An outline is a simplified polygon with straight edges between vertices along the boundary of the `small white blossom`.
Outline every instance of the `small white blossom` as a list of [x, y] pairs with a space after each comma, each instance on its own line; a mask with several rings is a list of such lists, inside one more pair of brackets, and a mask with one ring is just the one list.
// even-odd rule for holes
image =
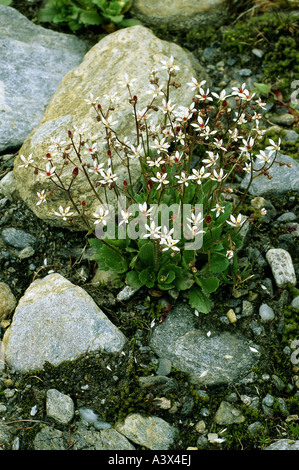
[[147, 91], [147, 94], [150, 94], [154, 98], [158, 96], [163, 96], [164, 94], [162, 90], [163, 86], [162, 85], [158, 85], [150, 84], [149, 86], [150, 90]]
[[222, 212], [223, 214], [225, 210], [225, 206], [224, 208], [221, 204], [216, 203], [216, 204], [215, 208], [211, 209], [211, 211], [216, 211], [216, 218], [218, 218], [218, 217]]
[[150, 147], [158, 149], [157, 150], [157, 153], [165, 152], [166, 154], [168, 151], [169, 146], [170, 148], [170, 144], [164, 140], [167, 138], [163, 137], [160, 141], [157, 139], [154, 140], [154, 144]]
[[23, 164], [18, 166], [20, 167], [18, 168], [23, 167], [25, 167], [26, 168], [34, 162], [34, 160], [32, 158], [32, 154], [30, 154], [27, 158], [22, 155], [20, 155], [20, 157], [23, 162]]
[[200, 101], [213, 101], [213, 98], [209, 96], [209, 88], [205, 91], [200, 87], [198, 91], [199, 91], [199, 94], [195, 95]]
[[62, 206], [59, 207], [59, 212], [54, 211], [55, 215], [62, 217], [63, 220], [67, 220], [67, 217], [69, 217], [74, 214], [72, 212], [68, 212], [70, 211], [70, 207], [68, 207], [65, 209], [64, 210]]
[[221, 181], [228, 175], [224, 174], [226, 175], [223, 174], [223, 170], [221, 167], [219, 170], [219, 173], [217, 173], [216, 169], [214, 169], [213, 174], [213, 176], [210, 176], [210, 180], [211, 179], [215, 181]]
[[170, 59], [165, 60], [161, 60], [162, 65], [161, 69], [165, 69], [169, 71], [167, 72], [171, 72], [175, 70], [180, 70], [180, 68], [176, 65], [174, 63], [174, 57], [172, 56], [171, 55]]
[[233, 258], [234, 254], [235, 253], [231, 250], [228, 250], [226, 253], [226, 257], [229, 259]]
[[137, 79], [136, 78], [132, 79], [129, 79], [128, 75], [126, 72], [124, 75], [124, 79], [119, 81], [118, 83], [122, 86], [125, 87], [130, 87], [134, 84], [133, 83], [137, 81]]
[[40, 191], [42, 192], [37, 192], [38, 199], [38, 203], [37, 201], [36, 205], [40, 205], [42, 203], [46, 201], [46, 195], [45, 190]]
[[96, 105], [99, 99], [99, 97], [97, 97], [95, 98], [92, 92], [89, 95], [89, 99], [86, 99], [83, 101], [88, 102], [86, 103], [93, 106]]
[[166, 179], [167, 177], [167, 173], [161, 174], [158, 171], [156, 174], [156, 177], [152, 177], [151, 180], [155, 182], [158, 182], [159, 184], [157, 188], [158, 189], [159, 189], [164, 185], [168, 184], [170, 182]]
[[197, 78], [192, 77], [191, 80], [191, 82], [188, 82], [187, 85], [190, 86], [193, 91], [198, 91], [200, 87], [202, 87], [206, 82], [206, 80], [204, 80], [199, 83], [198, 82], [196, 79]]
[[243, 215], [239, 214], [236, 219], [231, 213], [230, 218], [231, 219], [230, 221], [226, 220], [226, 221], [229, 225], [237, 227], [241, 225], [245, 222], [245, 218], [242, 222], [242, 216]]
[[261, 100], [261, 98], [259, 98], [259, 99], [255, 101], [259, 107], [260, 107], [265, 110], [266, 108], [266, 103]]
[[191, 177], [185, 174], [182, 170], [181, 175], [175, 175], [175, 179], [176, 178], [178, 179], [178, 183], [185, 184], [183, 185], [187, 186], [189, 185], [189, 181]]
[[203, 165], [199, 171], [193, 168], [192, 171], [192, 173], [194, 174], [190, 175], [190, 179], [191, 179], [197, 183], [197, 184], [201, 184], [202, 180], [202, 178], [208, 178], [210, 175], [211, 174], [207, 172], [206, 174], [205, 169], [205, 168]]
[[98, 213], [93, 213], [93, 218], [94, 216], [96, 220], [95, 220], [94, 224], [100, 224], [107, 225], [107, 223], [105, 219], [109, 214], [109, 210], [104, 210], [101, 206]]
[[150, 232], [144, 235], [143, 234], [143, 238], [148, 238], [148, 237], [156, 239], [159, 239], [161, 234], [161, 226], [156, 226], [154, 221], [151, 221], [150, 227], [148, 224], [145, 224], [145, 227], [148, 232]]
[[128, 224], [129, 222], [129, 217], [133, 214], [127, 211], [129, 210], [121, 210], [121, 213], [122, 219], [119, 224], [120, 225], [124, 224], [122, 223]]
[[269, 141], [271, 145], [267, 147], [266, 148], [266, 149], [271, 151], [271, 153], [275, 152], [280, 150], [281, 139], [279, 138], [277, 145], [272, 139], [269, 139]]

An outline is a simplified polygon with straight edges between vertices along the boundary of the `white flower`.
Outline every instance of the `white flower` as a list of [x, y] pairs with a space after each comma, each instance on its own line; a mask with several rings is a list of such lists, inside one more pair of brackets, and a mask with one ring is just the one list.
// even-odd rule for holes
[[260, 211], [261, 215], [264, 216], [267, 214], [267, 210], [264, 208], [263, 207]]
[[228, 131], [231, 135], [231, 137], [233, 140], [233, 141], [237, 142], [237, 140], [242, 138], [243, 137], [238, 134], [238, 130], [236, 127], [234, 130], [228, 129]]
[[281, 140], [280, 137], [277, 144], [271, 139], [269, 139], [269, 141], [271, 145], [267, 147], [266, 148], [266, 149], [271, 151], [271, 153], [276, 152], [274, 151], [279, 151], [280, 149]]
[[106, 173], [105, 170], [100, 169], [100, 173], [102, 177], [103, 178], [100, 180], [98, 181], [102, 184], [109, 184], [115, 182], [118, 178], [115, 173], [114, 175], [112, 172], [112, 170], [110, 166], [107, 171]]
[[105, 210], [101, 207], [99, 211], [99, 213], [93, 213], [93, 217], [94, 216], [96, 220], [95, 220], [94, 224], [100, 224], [107, 225], [107, 223], [105, 219], [105, 217], [107, 217], [109, 213], [109, 210]]
[[92, 155], [96, 153], [97, 151], [97, 143], [95, 142], [91, 144], [87, 143], [85, 143], [84, 146], [86, 150], [84, 152], [85, 155]]
[[231, 213], [230, 218], [231, 219], [230, 221], [226, 220], [226, 222], [232, 226], [233, 226], [237, 227], [241, 225], [245, 222], [245, 218], [242, 222], [242, 216], [243, 215], [239, 214], [236, 219]]
[[162, 245], [167, 245], [161, 250], [164, 251], [168, 251], [166, 250], [171, 249], [174, 251], [180, 251], [180, 249], [176, 246], [175, 245], [181, 240], [174, 240], [170, 235], [165, 238], [161, 238], [160, 243]]
[[261, 100], [261, 98], [259, 98], [259, 99], [255, 101], [259, 107], [260, 107], [265, 110], [266, 108], [266, 103]]
[[164, 94], [162, 90], [163, 86], [162, 85], [158, 86], [160, 85], [149, 84], [150, 90], [147, 91], [147, 94], [150, 94], [154, 98], [160, 95], [161, 96], [165, 95]]
[[213, 172], [213, 176], [210, 176], [210, 180], [211, 179], [215, 181], [221, 181], [228, 175], [223, 175], [223, 170], [221, 167], [218, 174], [215, 168]]
[[180, 68], [176, 65], [174, 63], [174, 57], [172, 56], [171, 55], [170, 59], [165, 60], [161, 60], [162, 65], [161, 69], [165, 69], [171, 72], [175, 70], [180, 70]]
[[186, 175], [182, 170], [181, 175], [174, 175], [176, 176], [174, 177], [178, 179], [178, 183], [184, 184], [186, 186], [190, 185], [189, 184], [189, 179], [190, 181], [191, 177]]
[[163, 111], [164, 115], [165, 114], [169, 112], [172, 112], [175, 107], [176, 106], [171, 104], [171, 100], [170, 98], [168, 102], [164, 99], [162, 100], [163, 106], [159, 108]]
[[217, 159], [219, 158], [219, 154], [217, 153], [215, 156], [214, 152], [210, 151], [206, 151], [207, 155], [208, 153], [208, 157], [207, 159], [203, 159], [202, 162], [206, 164], [206, 167], [212, 166], [212, 165], [216, 164]]
[[97, 160], [95, 158], [93, 161], [93, 168], [89, 168], [88, 171], [91, 172], [100, 173], [101, 170], [104, 165], [104, 163], [98, 164]]
[[21, 160], [25, 163], [21, 165], [19, 165], [19, 169], [20, 167], [24, 167], [26, 168], [34, 162], [34, 160], [32, 158], [32, 154], [30, 154], [27, 158], [22, 155], [20, 155]]
[[238, 125], [241, 125], [248, 122], [247, 121], [245, 118], [245, 113], [242, 113], [239, 117], [237, 111], [235, 114], [237, 116], [233, 119], [236, 123], [237, 122]]
[[226, 91], [225, 89], [221, 91], [220, 95], [216, 94], [218, 93], [212, 92], [210, 93], [218, 99], [218, 100], [223, 101], [227, 99], [227, 98], [231, 96], [232, 95], [226, 95]]
[[161, 226], [156, 226], [154, 221], [151, 221], [151, 222], [150, 226], [146, 224], [145, 225], [146, 230], [150, 232], [144, 235], [143, 234], [143, 238], [148, 238], [148, 237], [156, 239], [159, 239], [161, 234], [160, 228], [161, 230]]
[[166, 137], [163, 137], [160, 141], [157, 139], [154, 140], [154, 145], [152, 145], [152, 148], [156, 148], [157, 149], [157, 153], [163, 152], [167, 153], [170, 146], [171, 145], [167, 142], [165, 142]]
[[206, 141], [209, 136], [217, 133], [217, 130], [211, 131], [209, 126], [206, 126], [202, 132], [201, 131], [200, 136], [205, 137], [205, 139]]
[[117, 124], [119, 122], [117, 121], [113, 121], [112, 116], [111, 116], [106, 119], [103, 116], [101, 119], [103, 123], [105, 126], [105, 127], [109, 128]]
[[210, 175], [210, 173], [205, 173], [205, 168], [203, 165], [199, 171], [193, 168], [192, 171], [193, 175], [190, 176], [190, 179], [194, 180], [197, 184], [201, 184], [202, 177], [203, 178], [208, 178]]
[[250, 175], [251, 171], [251, 163], [245, 163], [245, 167], [243, 167], [243, 171], [249, 173]]
[[193, 237], [201, 233], [205, 233], [205, 231], [199, 229], [200, 224], [203, 222], [202, 214], [200, 213], [198, 213], [196, 217], [194, 213], [191, 213], [191, 219], [189, 218], [187, 218], [187, 222], [188, 220], [191, 224], [191, 227], [188, 223], [187, 225], [188, 229], [192, 232]]
[[177, 121], [180, 122], [185, 122], [189, 120], [192, 116], [193, 114], [193, 109], [195, 105], [195, 102], [194, 102], [188, 107], [180, 106], [177, 108], [176, 117]]
[[242, 139], [244, 146], [239, 148], [242, 152], [243, 153], [249, 154], [250, 150], [251, 152], [254, 145], [254, 138], [250, 137], [247, 141], [244, 139]]
[[137, 79], [129, 79], [128, 75], [126, 72], [124, 75], [124, 80], [122, 80], [118, 82], [121, 86], [126, 87], [130, 87], [134, 84], [133, 83], [137, 81]]
[[206, 82], [206, 80], [204, 80], [199, 83], [198, 82], [196, 79], [197, 78], [192, 77], [191, 80], [191, 82], [188, 82], [187, 85], [191, 87], [193, 91], [198, 90], [199, 90], [199, 88], [203, 86]]
[[199, 114], [197, 121], [198, 121], [198, 125], [197, 123], [191, 123], [191, 124], [195, 129], [197, 131], [203, 131], [207, 125], [209, 120], [209, 117], [207, 118], [205, 124], [201, 116]]
[[216, 218], [219, 218], [217, 217], [221, 214], [219, 213], [224, 213], [225, 209], [225, 207], [224, 207], [220, 204], [216, 203], [216, 204], [215, 208], [211, 209], [211, 211], [216, 211]]
[[200, 87], [198, 91], [199, 91], [199, 94], [195, 95], [200, 101], [213, 101], [213, 98], [208, 96], [209, 94], [209, 88], [205, 91]]
[[144, 215], [149, 216], [151, 211], [153, 210], [153, 207], [149, 208], [147, 208], [147, 204], [145, 201], [143, 204], [139, 204], [139, 211]]
[[46, 195], [45, 190], [40, 191], [42, 192], [37, 192], [37, 195], [39, 199], [37, 203], [36, 204], [36, 205], [40, 205], [42, 203], [46, 201]]
[[133, 145], [132, 144], [130, 145], [131, 151], [133, 153], [129, 153], [128, 156], [133, 159], [142, 157], [143, 149], [142, 145], [140, 143], [137, 148]]
[[160, 166], [161, 165], [165, 163], [165, 160], [162, 160], [162, 157], [159, 157], [159, 158], [152, 160], [147, 160], [147, 162], [146, 162], [149, 167], [155, 167], [159, 168]]
[[84, 101], [88, 103], [88, 104], [93, 106], [97, 104], [97, 102], [99, 99], [99, 97], [94, 98], [94, 97], [93, 93], [90, 93], [89, 95], [89, 99], [85, 99]]
[[59, 207], [59, 212], [54, 211], [55, 215], [62, 217], [63, 220], [67, 220], [67, 217], [69, 217], [74, 214], [72, 212], [68, 212], [70, 211], [70, 207], [68, 207], [64, 210], [62, 206]]
[[116, 92], [115, 92], [113, 93], [112, 93], [104, 95], [104, 98], [110, 101], [111, 105], [113, 103], [116, 103], [121, 99], [118, 97]]
[[169, 183], [168, 179], [167, 181], [166, 179], [167, 177], [167, 173], [161, 174], [158, 171], [156, 174], [156, 177], [152, 177], [151, 180], [155, 182], [158, 182], [159, 184], [157, 188], [158, 189], [160, 189], [162, 185], [165, 185]]
[[228, 250], [226, 253], [226, 257], [229, 259], [233, 258], [234, 254], [235, 253], [231, 250]]
[[270, 151], [267, 155], [263, 150], [260, 150], [260, 152], [256, 157], [261, 160], [265, 163], [269, 161], [271, 157], [272, 153]]
[[52, 167], [50, 162], [48, 162], [46, 166], [46, 172], [45, 176], [49, 178], [53, 177], [55, 173], [56, 167]]
[[129, 222], [129, 217], [133, 214], [127, 211], [129, 210], [121, 210], [121, 213], [122, 219], [119, 224], [120, 225], [124, 224], [122, 223], [128, 224]]
[[223, 147], [223, 140], [221, 139], [216, 139], [215, 137], [214, 142], [215, 146], [218, 148], [226, 151], [226, 149], [227, 148]]

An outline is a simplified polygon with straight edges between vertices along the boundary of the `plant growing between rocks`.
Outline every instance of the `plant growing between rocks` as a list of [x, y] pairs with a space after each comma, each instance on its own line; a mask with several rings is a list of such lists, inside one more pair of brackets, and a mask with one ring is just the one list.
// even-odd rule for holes
[[[34, 155], [20, 156], [23, 162], [21, 166], [34, 168], [35, 173], [53, 182], [53, 191], [59, 190], [67, 192], [71, 205], [65, 208], [60, 206], [54, 214], [71, 224], [77, 216], [82, 218], [90, 236], [95, 231], [96, 237], [88, 240], [95, 251], [94, 257], [102, 270], [114, 270], [131, 288], [145, 287], [158, 297], [164, 290], [188, 291], [189, 304], [199, 312], [208, 313], [211, 309], [211, 295], [223, 284], [237, 284], [248, 272], [239, 268], [237, 253], [243, 242], [242, 227], [265, 214], [265, 210], [253, 213], [247, 218], [242, 216], [240, 209], [253, 180], [261, 175], [269, 175], [269, 169], [274, 164], [280, 143], [269, 139], [269, 145], [263, 150], [255, 150], [265, 132], [260, 126], [265, 103], [247, 90], [245, 82], [229, 94], [223, 89], [219, 95], [204, 88], [205, 81], [198, 83], [193, 76], [187, 84], [195, 92], [190, 106], [181, 106], [171, 101], [171, 89], [182, 86], [174, 80], [178, 67], [172, 57], [162, 62], [161, 69], [150, 70], [149, 103], [145, 109], [138, 109], [138, 97], [134, 93], [134, 81], [125, 74], [121, 85], [126, 88], [136, 126], [135, 134], [121, 139], [115, 130], [113, 115], [118, 98], [114, 93], [108, 97], [108, 106], [104, 108], [97, 97], [92, 94], [86, 100], [87, 105], [94, 108], [95, 118], [104, 129], [107, 158], [102, 158], [96, 136], [89, 135], [88, 127], [67, 130], [68, 141], [52, 141], [45, 156], [45, 169], [34, 165]], [[98, 210], [91, 217], [86, 210], [88, 202], [75, 197], [73, 191], [79, 172], [84, 174], [99, 204]], [[247, 172], [250, 176], [248, 186], [240, 198], [235, 198], [233, 186], [237, 178]], [[127, 179], [120, 181], [114, 163], [114, 156], [119, 157], [127, 171]], [[131, 165], [140, 165], [140, 178], [136, 183], [132, 178]], [[51, 195], [43, 190], [37, 193], [39, 206]], [[234, 109], [229, 108], [227, 98], [235, 97], [236, 105]], [[61, 155], [61, 167], [54, 166], [52, 158]], [[166, 81], [161, 84], [160, 74], [166, 71]], [[262, 167], [256, 168], [256, 162], [262, 162]], [[119, 204], [117, 216], [115, 201]]]

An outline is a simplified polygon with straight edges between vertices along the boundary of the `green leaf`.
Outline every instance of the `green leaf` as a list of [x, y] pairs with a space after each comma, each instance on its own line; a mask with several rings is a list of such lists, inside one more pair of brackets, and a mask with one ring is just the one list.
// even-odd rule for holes
[[147, 288], [152, 288], [155, 284], [156, 278], [152, 268], [148, 267], [140, 272], [139, 277], [140, 282], [145, 285], [146, 285]]
[[211, 310], [211, 303], [208, 297], [204, 294], [200, 288], [200, 287], [194, 285], [190, 290], [189, 295], [189, 303], [191, 307], [196, 309], [198, 312], [203, 313], [209, 313]]
[[9, 6], [12, 2], [12, 0], [0, 0], [0, 5], [2, 5]]
[[185, 273], [180, 277], [175, 279], [175, 286], [177, 290], [187, 290], [191, 288], [195, 281], [193, 275], [189, 273]]
[[154, 246], [152, 242], [150, 241], [148, 241], [148, 242], [141, 246], [139, 252], [139, 258], [142, 263], [147, 266], [154, 266]]
[[142, 286], [143, 284], [139, 279], [138, 273], [135, 271], [129, 271], [126, 275], [126, 280], [127, 284], [134, 288], [138, 288]]
[[86, 25], [99, 25], [104, 23], [104, 21], [102, 17], [95, 11], [84, 11], [84, 12], [80, 14], [80, 22], [81, 22]]
[[201, 287], [204, 293], [208, 295], [217, 290], [219, 286], [220, 282], [218, 278], [217, 277], [213, 277], [205, 278], [196, 277], [195, 280], [197, 284]]
[[111, 248], [104, 244], [98, 239], [94, 238], [89, 240], [90, 245], [97, 251], [91, 258], [97, 261], [101, 269], [108, 270], [112, 270], [120, 274], [126, 272], [128, 268], [128, 263], [126, 259], [120, 254], [116, 252]]
[[272, 85], [261, 83], [255, 83], [254, 86], [257, 93], [260, 94], [268, 95], [270, 92], [272, 87], [270, 86]]
[[213, 253], [211, 256], [209, 271], [211, 273], [218, 273], [222, 272], [226, 270], [230, 263], [227, 257], [223, 254], [217, 253]]
[[128, 27], [134, 26], [136, 25], [140, 25], [144, 24], [140, 21], [134, 18], [130, 18], [122, 20], [120, 24], [123, 28]]

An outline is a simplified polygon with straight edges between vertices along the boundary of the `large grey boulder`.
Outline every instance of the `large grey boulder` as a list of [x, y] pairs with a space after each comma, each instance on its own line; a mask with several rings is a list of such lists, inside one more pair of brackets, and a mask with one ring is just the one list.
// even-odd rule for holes
[[[162, 67], [161, 61], [174, 57], [175, 62], [180, 68], [174, 80], [183, 84], [178, 88], [172, 87], [171, 93], [172, 103], [188, 107], [192, 103], [193, 92], [186, 82], [196, 75], [193, 67], [194, 59], [178, 45], [159, 40], [148, 28], [139, 25], [120, 30], [105, 37], [87, 53], [82, 63], [63, 78], [49, 105], [41, 122], [24, 143], [15, 162], [14, 171], [21, 197], [36, 215], [50, 224], [59, 226], [63, 225], [71, 228], [68, 222], [53, 214], [61, 206], [65, 208], [71, 205], [66, 192], [58, 190], [41, 172], [35, 174], [32, 168], [22, 166], [21, 154], [27, 157], [31, 154], [35, 165], [45, 170], [46, 164], [45, 158], [52, 140], [70, 142], [67, 131], [71, 130], [75, 134], [77, 129], [87, 128], [83, 135], [91, 145], [90, 134], [97, 145], [99, 160], [107, 171], [107, 148], [104, 144], [106, 135], [105, 127], [96, 118], [96, 111], [86, 102], [92, 93], [94, 98], [99, 97], [98, 101], [106, 112], [110, 102], [108, 95], [117, 93], [119, 101], [113, 104], [114, 108], [112, 115], [115, 124], [113, 128], [121, 138], [127, 137], [130, 143], [135, 144], [135, 121], [127, 87], [119, 83], [125, 79], [125, 73], [130, 79], [136, 79], [132, 86], [132, 94], [138, 96], [137, 110], [141, 112], [151, 101], [153, 97], [146, 93], [150, 90], [150, 69]], [[99, 203], [84, 174], [79, 172], [72, 186], [72, 198], [80, 208], [82, 200], [86, 201], [85, 212], [87, 218], [97, 211]], [[128, 172], [126, 166], [126, 159], [122, 153], [112, 152], [113, 167], [118, 177], [117, 183], [122, 187], [123, 181], [128, 179]], [[60, 178], [67, 187], [72, 179], [72, 171], [74, 167], [70, 164], [64, 168]], [[133, 182], [140, 178], [140, 166], [137, 158], [130, 165]], [[51, 154], [53, 164], [59, 173], [63, 163], [61, 152]], [[37, 194], [43, 189], [52, 195], [43, 204], [37, 205]], [[93, 159], [84, 146], [81, 157], [86, 165], [93, 165]], [[165, 115], [161, 112], [150, 112], [153, 121], [162, 123]], [[85, 229], [80, 219], [73, 220], [72, 228], [79, 230]], [[166, 70], [159, 70], [160, 81], [164, 84], [167, 78]], [[97, 187], [98, 194], [105, 202], [105, 192], [103, 187]], [[88, 173], [93, 183], [99, 180], [99, 175]], [[109, 203], [113, 204], [114, 190], [108, 191]], [[157, 106], [162, 106], [162, 97], [158, 95]], [[80, 166], [75, 154], [72, 159]], [[78, 133], [74, 141], [79, 142]], [[74, 216], [77, 211], [72, 209]]]
[[[275, 161], [269, 170], [270, 179], [266, 176], [262, 175], [254, 179], [253, 180], [249, 189], [249, 193], [254, 196], [261, 196], [267, 193], [278, 195], [285, 193], [288, 191], [299, 191], [299, 166], [298, 162], [288, 155], [284, 155], [278, 152], [276, 158], [274, 154], [270, 157], [268, 167], [275, 157]], [[240, 189], [243, 191], [247, 189], [250, 179], [248, 172], [241, 182]], [[258, 170], [263, 167], [264, 163], [257, 159], [254, 164], [254, 168]], [[283, 166], [279, 165], [284, 162]], [[290, 167], [286, 165], [292, 165]], [[264, 152], [267, 154], [268, 151]]]
[[232, 383], [238, 383], [248, 375], [253, 366], [257, 364], [261, 354], [258, 347], [249, 340], [235, 332], [203, 331], [197, 328], [193, 310], [186, 304], [179, 304], [168, 314], [165, 321], [154, 328], [150, 342], [151, 347], [159, 357], [168, 358], [176, 368], [189, 374], [191, 383], [210, 386], [225, 385]]
[[146, 25], [155, 27], [163, 25], [171, 30], [184, 31], [195, 28], [199, 29], [208, 25], [219, 25], [224, 23], [228, 16], [229, 4], [227, 0], [142, 0], [134, 0], [131, 11], [134, 16], [142, 21]]
[[44, 112], [61, 80], [65, 74], [80, 64], [89, 46], [77, 37], [48, 30], [33, 23], [20, 13], [11, 7], [0, 5], [0, 153], [10, 148], [14, 149], [21, 146], [32, 130], [36, 127], [43, 116]]
[[15, 311], [11, 325], [5, 333], [3, 340], [5, 351], [5, 360], [8, 366], [18, 371], [35, 370], [43, 367], [46, 362], [56, 365], [63, 361], [75, 359], [87, 351], [94, 351], [103, 350], [109, 353], [120, 352], [126, 341], [125, 337], [100, 309], [89, 295], [80, 287], [76, 286], [58, 274], [50, 274], [42, 279], [35, 281], [30, 285], [21, 299]]

